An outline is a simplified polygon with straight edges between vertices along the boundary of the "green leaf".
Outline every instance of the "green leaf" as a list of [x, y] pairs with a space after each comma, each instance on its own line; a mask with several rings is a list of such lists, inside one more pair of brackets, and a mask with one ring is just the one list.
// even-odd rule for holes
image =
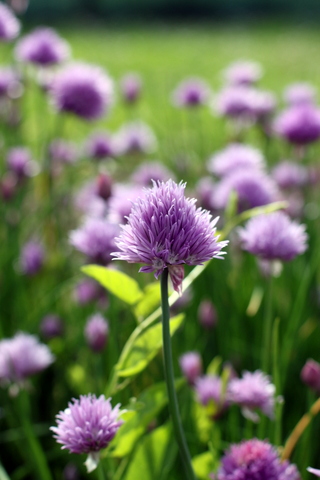
[[209, 476], [209, 475], [213, 470], [215, 466], [214, 463], [213, 457], [211, 452], [206, 452], [199, 455], [198, 455], [192, 459], [192, 463], [196, 476], [199, 480], [208, 480]]
[[222, 363], [222, 358], [219, 356], [217, 356], [213, 358], [213, 359], [210, 363], [207, 369], [207, 375], [219, 375], [219, 371]]
[[[146, 330], [140, 335], [137, 338], [133, 343], [129, 352], [124, 361], [116, 366], [116, 372], [119, 377], [129, 377], [141, 372], [157, 354], [162, 345], [162, 323], [159, 323]], [[171, 335], [173, 335], [180, 326], [185, 316], [184, 314], [180, 314], [170, 319], [170, 327]]]
[[159, 306], [161, 299], [160, 285], [159, 282], [155, 282], [146, 286], [144, 290], [144, 296], [135, 307], [134, 312], [137, 318], [140, 322], [156, 309]]
[[[163, 382], [150, 386], [147, 390], [146, 390], [138, 397], [136, 402], [137, 408], [135, 415], [131, 419], [124, 423], [118, 431], [114, 439], [111, 443], [108, 449], [108, 454], [114, 457], [123, 457], [129, 454], [136, 445], [139, 439], [146, 431], [150, 423], [167, 404], [168, 400], [167, 395], [166, 384]], [[175, 383], [177, 391], [185, 383], [185, 379], [178, 379]], [[132, 401], [129, 406], [132, 410]]]
[[96, 265], [87, 265], [81, 268], [81, 271], [98, 281], [101, 285], [120, 299], [130, 305], [134, 305], [142, 298], [143, 294], [137, 282], [123, 272]]

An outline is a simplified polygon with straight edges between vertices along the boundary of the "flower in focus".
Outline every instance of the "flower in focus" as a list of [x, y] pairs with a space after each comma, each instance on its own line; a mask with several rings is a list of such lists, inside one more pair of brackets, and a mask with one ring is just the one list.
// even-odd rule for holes
[[43, 370], [53, 363], [54, 358], [50, 350], [46, 345], [39, 343], [38, 338], [25, 332], [20, 332], [10, 339], [4, 339], [0, 341], [0, 381], [4, 383], [13, 383], [19, 386], [24, 385], [26, 379], [31, 376]]
[[70, 244], [74, 246], [78, 250], [83, 253], [92, 261], [102, 265], [107, 265], [111, 260], [110, 254], [114, 251], [115, 245], [115, 238], [119, 232], [119, 226], [115, 224], [110, 223], [106, 220], [101, 218], [88, 218], [81, 227], [75, 230], [70, 233]]
[[20, 23], [12, 11], [6, 4], [0, 3], [0, 40], [4, 41], [8, 41], [12, 40], [18, 36], [20, 31]]
[[266, 260], [273, 260], [290, 261], [298, 255], [304, 253], [307, 247], [307, 235], [305, 231], [305, 225], [299, 224], [291, 219], [283, 212], [278, 211], [268, 214], [261, 215], [254, 217], [249, 220], [244, 228], [239, 228], [238, 231], [243, 249]]
[[129, 73], [122, 77], [120, 84], [120, 87], [122, 95], [124, 99], [127, 103], [132, 104], [136, 102], [141, 95], [142, 83], [141, 77], [135, 73]]
[[85, 336], [88, 344], [91, 349], [95, 352], [99, 352], [103, 350], [106, 344], [108, 337], [109, 327], [108, 323], [100, 313], [93, 315], [87, 320], [85, 328]]
[[24, 147], [14, 147], [7, 151], [7, 160], [6, 158], [8, 169], [13, 172], [19, 180], [32, 176], [37, 171], [37, 167], [35, 163], [32, 159], [31, 154], [28, 148]]
[[302, 480], [295, 465], [291, 464], [287, 461], [282, 462], [276, 449], [268, 442], [256, 439], [242, 441], [241, 443], [232, 445], [222, 458], [221, 466], [217, 474], [217, 480], [296, 480]]
[[192, 265], [199, 265], [213, 258], [219, 258], [226, 253], [221, 250], [228, 244], [228, 241], [218, 242], [215, 226], [219, 218], [212, 221], [209, 212], [200, 208], [196, 209], [195, 200], [184, 197], [185, 183], [177, 184], [171, 180], [165, 183], [155, 183], [152, 189], [146, 190], [144, 198], [140, 198], [134, 203], [126, 225], [122, 226], [122, 233], [116, 240], [116, 244], [119, 250], [112, 254], [116, 259], [124, 260], [130, 263], [143, 263], [147, 264], [138, 271], [143, 272], [154, 272], [156, 279], [167, 267], [175, 290], [181, 293], [182, 283], [184, 273], [183, 264]]
[[295, 83], [288, 86], [285, 90], [283, 95], [285, 100], [288, 104], [292, 106], [296, 105], [311, 104], [315, 104], [316, 91], [315, 87], [307, 83]]
[[180, 357], [179, 360], [180, 367], [184, 376], [185, 376], [189, 384], [193, 385], [198, 377], [202, 374], [202, 361], [200, 356], [198, 352], [187, 352]]
[[152, 180], [157, 181], [164, 182], [170, 179], [170, 178], [174, 180], [174, 174], [163, 165], [162, 163], [154, 161], [148, 162], [143, 163], [136, 169], [131, 178], [134, 183], [143, 186], [148, 187], [152, 187]]
[[29, 276], [34, 275], [40, 271], [43, 266], [45, 254], [43, 246], [37, 241], [31, 240], [24, 245], [21, 252], [20, 259], [20, 267], [23, 273]]
[[228, 388], [228, 400], [241, 406], [242, 408], [242, 412], [246, 418], [248, 418], [255, 422], [259, 421], [259, 417], [255, 412], [256, 408], [270, 418], [274, 418], [275, 392], [275, 386], [270, 381], [269, 377], [262, 372], [258, 370], [252, 373], [250, 372], [244, 372], [242, 378], [235, 378], [230, 380]]
[[24, 62], [28, 62], [45, 67], [63, 62], [70, 56], [70, 48], [66, 41], [64, 40], [51, 28], [36, 28], [33, 32], [32, 32], [19, 40], [16, 47], [15, 54], [17, 60]]
[[108, 110], [113, 102], [113, 83], [110, 77], [99, 67], [82, 63], [75, 63], [67, 66], [56, 75], [49, 91], [56, 109], [60, 112], [68, 112], [89, 121], [101, 118]]
[[63, 323], [60, 317], [54, 314], [48, 314], [41, 320], [40, 329], [41, 333], [44, 338], [48, 340], [57, 337], [61, 336], [64, 330]]
[[114, 139], [112, 135], [109, 132], [106, 131], [102, 132], [96, 132], [87, 139], [85, 147], [86, 153], [88, 157], [99, 161], [105, 159], [111, 158], [116, 156], [116, 151]]
[[317, 362], [311, 359], [309, 359], [305, 364], [301, 372], [300, 376], [302, 381], [310, 388], [318, 394], [320, 394], [320, 364]]
[[115, 148], [118, 155], [125, 155], [141, 153], [146, 155], [155, 151], [157, 145], [157, 141], [155, 136], [153, 132], [149, 126], [144, 123], [140, 121], [136, 121], [124, 124], [117, 133], [115, 137]]
[[208, 162], [208, 170], [212, 173], [220, 177], [223, 177], [233, 172], [237, 169], [248, 169], [263, 170], [265, 167], [265, 163], [263, 155], [258, 149], [251, 146], [238, 143], [232, 143], [222, 150], [213, 155]]
[[251, 61], [246, 61], [240, 60], [231, 64], [228, 68], [223, 71], [224, 77], [228, 84], [235, 85], [251, 85], [257, 82], [262, 76], [262, 70], [261, 65], [255, 62]]
[[111, 402], [102, 395], [97, 398], [94, 394], [80, 396], [80, 399], [74, 399], [68, 404], [68, 408], [56, 415], [57, 426], [51, 427], [51, 429], [54, 433], [54, 437], [58, 443], [62, 444], [62, 449], [67, 449], [72, 453], [80, 454], [87, 453], [88, 457], [85, 463], [89, 473], [96, 468], [99, 461], [99, 454], [100, 450], [108, 446], [123, 422], [119, 417], [120, 413], [119, 404], [112, 408]]
[[305, 145], [317, 141], [320, 136], [320, 110], [311, 104], [300, 104], [291, 107], [281, 113], [276, 119], [274, 123], [274, 131], [280, 136], [284, 138], [290, 143], [298, 145]]
[[172, 97], [174, 105], [180, 107], [193, 107], [204, 104], [208, 101], [210, 93], [210, 89], [206, 82], [201, 79], [197, 78], [191, 78], [189, 79], [183, 80], [173, 93]]
[[205, 375], [196, 379], [194, 387], [197, 399], [200, 403], [208, 408], [208, 412], [212, 418], [217, 419], [228, 407], [230, 403], [227, 398], [228, 386], [223, 387], [223, 381], [219, 376], [215, 375]]

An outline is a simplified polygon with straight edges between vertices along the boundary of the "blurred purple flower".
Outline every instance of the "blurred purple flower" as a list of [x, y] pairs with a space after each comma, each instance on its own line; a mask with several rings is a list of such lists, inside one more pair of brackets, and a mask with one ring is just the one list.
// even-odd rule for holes
[[311, 104], [304, 104], [302, 105], [297, 105], [289, 108], [284, 111], [276, 118], [273, 126], [275, 133], [287, 140], [289, 142], [298, 145], [305, 145], [317, 141], [320, 136], [320, 110]]
[[193, 107], [207, 103], [209, 99], [210, 93], [210, 89], [207, 83], [203, 80], [195, 77], [187, 79], [181, 82], [173, 93], [172, 98], [173, 104], [178, 107]]
[[213, 210], [215, 208], [213, 198], [214, 194], [215, 184], [212, 178], [210, 177], [203, 177], [197, 182], [195, 188], [196, 192], [196, 196], [199, 200], [199, 202], [202, 208], [209, 210]]
[[89, 454], [86, 464], [88, 472], [94, 471], [99, 461], [99, 452], [108, 446], [123, 422], [119, 420], [120, 410], [120, 405], [116, 405], [113, 409], [109, 398], [107, 401], [103, 395], [97, 398], [94, 394], [80, 396], [80, 399], [74, 399], [68, 404], [68, 408], [56, 415], [57, 427], [50, 427], [54, 433], [54, 437], [58, 443], [63, 444], [62, 449], [67, 449], [72, 453], [81, 454], [85, 453]]
[[261, 65], [257, 63], [252, 61], [238, 60], [230, 65], [223, 73], [224, 77], [227, 82], [232, 85], [251, 85], [257, 82], [262, 76], [262, 69]]
[[314, 104], [316, 97], [316, 91], [315, 87], [307, 83], [301, 83], [295, 83], [290, 85], [285, 89], [283, 97], [288, 104], [292, 106], [296, 105], [309, 104]]
[[175, 180], [175, 175], [161, 163], [156, 161], [148, 161], [150, 162], [145, 162], [139, 165], [132, 175], [131, 180], [135, 183], [142, 186], [148, 187], [152, 187], [152, 180], [164, 182], [170, 179]]
[[20, 332], [10, 339], [4, 339], [0, 341], [0, 381], [19, 384], [31, 376], [47, 368], [54, 360], [52, 353], [46, 345], [39, 343], [38, 338], [25, 332]]
[[18, 73], [14, 69], [10, 67], [0, 67], [0, 97], [6, 96], [10, 98], [18, 98], [22, 93], [23, 89], [20, 81], [20, 77]]
[[7, 158], [6, 158], [8, 169], [13, 172], [17, 177], [19, 181], [27, 177], [29, 177], [35, 174], [37, 170], [37, 164], [32, 160], [31, 153], [27, 147], [14, 147], [7, 151]]
[[43, 337], [48, 340], [62, 335], [64, 328], [63, 323], [61, 319], [58, 315], [52, 314], [47, 314], [41, 321], [40, 327], [40, 331]]
[[231, 117], [236, 118], [250, 118], [252, 115], [252, 89], [246, 86], [240, 85], [230, 86], [226, 87], [218, 93], [215, 97], [213, 102], [213, 106], [219, 115]]
[[217, 418], [228, 408], [229, 404], [227, 397], [228, 386], [226, 385], [225, 391], [223, 391], [223, 385], [222, 380], [219, 376], [215, 375], [204, 375], [204, 376], [197, 378], [194, 386], [197, 399], [198, 402], [205, 406], [213, 407], [213, 411], [212, 414], [213, 418]]
[[49, 91], [56, 109], [60, 112], [68, 112], [89, 121], [101, 118], [109, 109], [113, 102], [113, 83], [111, 79], [100, 67], [82, 63], [75, 63], [67, 66], [59, 72], [58, 72], [53, 81]]
[[129, 184], [115, 184], [114, 186], [113, 193], [108, 202], [109, 208], [109, 217], [111, 222], [116, 223], [126, 223], [126, 219], [130, 214], [132, 207], [133, 203], [137, 201], [138, 198], [144, 198], [144, 191], [142, 187]]
[[16, 46], [15, 53], [16, 59], [23, 62], [28, 62], [45, 67], [60, 63], [66, 60], [70, 55], [70, 48], [66, 41], [61, 38], [54, 29], [46, 27], [40, 27], [20, 39]]
[[186, 378], [190, 385], [193, 385], [198, 377], [202, 374], [202, 360], [200, 354], [197, 352], [192, 352], [192, 351], [184, 354], [179, 358], [179, 362], [181, 370], [185, 378]]
[[106, 204], [105, 200], [98, 196], [97, 185], [97, 181], [90, 181], [82, 186], [80, 190], [76, 193], [75, 198], [75, 204], [76, 208], [89, 217], [104, 217], [106, 210]]
[[121, 78], [120, 84], [120, 88], [122, 95], [124, 99], [127, 103], [132, 104], [136, 102], [141, 95], [142, 83], [141, 76], [136, 73], [128, 73]]
[[104, 219], [100, 218], [87, 218], [82, 226], [70, 233], [70, 244], [88, 257], [90, 261], [98, 263], [98, 264], [107, 265], [112, 259], [110, 255], [115, 249], [115, 238], [119, 233], [119, 226], [111, 223]]
[[49, 145], [49, 155], [52, 160], [58, 164], [71, 164], [75, 163], [79, 155], [78, 150], [75, 143], [69, 142], [61, 138], [57, 138], [52, 141]]
[[210, 172], [220, 177], [222, 177], [232, 173], [237, 169], [264, 170], [265, 166], [265, 160], [260, 150], [249, 145], [238, 143], [232, 143], [216, 153], [209, 159], [207, 167]]
[[308, 172], [307, 168], [295, 162], [288, 160], [284, 160], [279, 163], [273, 168], [272, 172], [272, 176], [276, 182], [278, 186], [282, 189], [289, 189], [306, 185], [308, 182]]
[[287, 461], [281, 461], [278, 453], [275, 447], [265, 441], [254, 439], [249, 440], [245, 440], [238, 444], [233, 444], [221, 459], [221, 466], [216, 476], [217, 480], [302, 480], [295, 466]]
[[148, 154], [154, 152], [157, 146], [157, 141], [155, 136], [153, 132], [149, 126], [144, 123], [140, 121], [134, 121], [136, 122], [131, 122], [124, 125], [121, 128], [117, 133], [115, 137], [115, 150], [118, 155], [125, 155], [141, 153], [144, 154]]
[[198, 318], [199, 322], [204, 328], [209, 329], [215, 327], [217, 323], [218, 318], [217, 317], [217, 313], [215, 307], [211, 301], [209, 300], [203, 300], [200, 304], [198, 308]]
[[113, 185], [113, 181], [111, 177], [106, 173], [100, 172], [96, 180], [96, 194], [105, 201], [106, 201], [111, 197], [112, 193]]
[[230, 380], [228, 390], [228, 400], [241, 406], [243, 415], [255, 422], [259, 421], [259, 417], [254, 410], [259, 410], [272, 419], [274, 418], [275, 392], [275, 387], [271, 382], [269, 376], [258, 370], [252, 373], [250, 372], [244, 372], [242, 378], [235, 378]]
[[95, 300], [99, 299], [104, 290], [95, 280], [91, 279], [86, 279], [76, 285], [75, 291], [74, 293], [75, 299], [80, 305], [84, 305]]
[[42, 269], [44, 262], [45, 253], [42, 244], [35, 240], [31, 240], [24, 245], [21, 251], [20, 260], [20, 267], [23, 273], [29, 276], [35, 275]]
[[273, 260], [290, 261], [298, 255], [304, 253], [307, 248], [307, 241], [308, 237], [305, 231], [305, 225], [303, 225], [291, 220], [284, 212], [279, 211], [268, 214], [261, 215], [254, 217], [249, 220], [244, 228], [239, 228], [238, 231], [243, 249], [266, 260]]
[[320, 364], [314, 360], [310, 359], [306, 362], [306, 363], [301, 371], [300, 377], [303, 382], [304, 383], [310, 388], [315, 391], [319, 396], [320, 392]]
[[85, 337], [90, 348], [95, 352], [101, 352], [105, 347], [108, 339], [109, 327], [108, 323], [105, 319], [101, 314], [94, 314], [87, 320], [85, 328]]
[[130, 263], [143, 263], [147, 264], [138, 271], [143, 272], [154, 272], [156, 279], [167, 267], [175, 290], [181, 293], [181, 287], [184, 274], [183, 264], [194, 265], [199, 265], [213, 258], [220, 258], [225, 254], [222, 250], [228, 243], [228, 241], [217, 242], [215, 225], [219, 218], [212, 221], [209, 212], [195, 207], [196, 200], [184, 197], [185, 183], [177, 184], [171, 180], [165, 183], [155, 183], [152, 189], [146, 189], [144, 199], [140, 198], [134, 203], [126, 225], [122, 226], [122, 233], [116, 240], [116, 244], [119, 250], [113, 254], [115, 259], [124, 260]]
[[112, 134], [107, 131], [96, 132], [91, 135], [86, 141], [85, 150], [88, 157], [99, 161], [110, 158], [115, 157], [117, 153], [116, 151], [114, 138]]
[[223, 178], [216, 186], [213, 197], [213, 203], [216, 209], [222, 209], [226, 208], [230, 200], [232, 192], [235, 192], [237, 196], [237, 202], [239, 212], [252, 208], [268, 204], [278, 199], [279, 193], [275, 182], [266, 174], [257, 170], [239, 169]]
[[19, 35], [20, 29], [20, 23], [12, 11], [8, 6], [3, 3], [0, 3], [0, 40], [5, 41], [11, 41]]

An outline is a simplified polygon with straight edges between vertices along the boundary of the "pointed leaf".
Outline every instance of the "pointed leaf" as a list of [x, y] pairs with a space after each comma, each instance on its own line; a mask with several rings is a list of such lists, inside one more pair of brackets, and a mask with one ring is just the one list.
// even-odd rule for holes
[[192, 459], [192, 463], [196, 476], [199, 480], [208, 480], [209, 476], [209, 475], [213, 470], [215, 466], [214, 464], [214, 460], [211, 452], [206, 452], [199, 455], [198, 455]]

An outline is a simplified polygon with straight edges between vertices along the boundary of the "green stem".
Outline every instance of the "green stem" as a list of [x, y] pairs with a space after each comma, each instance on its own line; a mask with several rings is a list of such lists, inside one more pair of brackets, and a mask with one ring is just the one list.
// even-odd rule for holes
[[266, 312], [264, 320], [263, 346], [262, 351], [262, 371], [267, 373], [268, 371], [269, 373], [270, 365], [271, 339], [272, 333], [273, 314], [272, 303], [272, 288], [273, 278], [271, 274], [268, 284], [267, 288], [266, 305]]
[[[275, 394], [277, 399], [280, 394], [281, 390], [281, 385], [279, 365], [279, 329], [280, 319], [276, 318], [274, 323], [273, 330], [273, 376], [273, 381], [276, 388], [276, 392]], [[283, 403], [276, 400], [275, 408], [274, 436], [274, 445], [278, 446], [282, 444], [282, 415]]]
[[97, 472], [98, 480], [106, 480], [106, 479], [103, 468], [101, 461], [100, 461], [97, 467]]
[[169, 409], [171, 416], [174, 432], [185, 470], [186, 478], [188, 480], [195, 480], [195, 475], [192, 468], [191, 459], [184, 433], [181, 421], [178, 404], [175, 388], [173, 366], [170, 329], [170, 316], [168, 298], [168, 270], [166, 267], [161, 276], [161, 296], [162, 316], [163, 346], [164, 362], [165, 378], [167, 386], [167, 390], [169, 403]]

